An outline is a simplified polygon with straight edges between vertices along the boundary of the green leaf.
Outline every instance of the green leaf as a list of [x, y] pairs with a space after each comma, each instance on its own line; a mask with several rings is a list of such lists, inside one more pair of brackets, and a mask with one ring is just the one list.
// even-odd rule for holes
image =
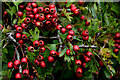
[[70, 62], [71, 60], [69, 56], [65, 55], [64, 61]]
[[18, 5], [23, 1], [19, 2], [13, 2], [16, 7], [17, 7], [17, 12], [18, 10]]
[[19, 18], [17, 23], [19, 26], [21, 22], [22, 24], [25, 19], [25, 17], [22, 19]]
[[2, 52], [4, 55], [5, 53], [8, 54], [8, 51], [5, 47], [4, 49], [3, 47]]
[[63, 41], [65, 40], [68, 34], [69, 33], [62, 34], [62, 32], [61, 34], [59, 30], [58, 33], [59, 35], [60, 33], [60, 37], [61, 37]]
[[27, 38], [30, 37], [30, 34], [25, 31], [23, 31], [23, 34], [26, 34]]
[[120, 52], [119, 50], [118, 57], [118, 62], [120, 65]]
[[66, 7], [70, 7], [73, 2], [67, 2]]
[[56, 48], [56, 44], [47, 44], [47, 45], [50, 50], [55, 50], [56, 52], [57, 46]]
[[105, 67], [103, 70], [103, 71], [106, 77], [106, 78], [110, 78], [111, 75], [110, 74], [108, 71], [108, 69], [107, 71]]
[[65, 47], [60, 53], [59, 57], [63, 56], [66, 52], [66, 50], [69, 48]]
[[13, 25], [16, 24], [17, 20], [18, 19], [14, 19], [13, 21]]

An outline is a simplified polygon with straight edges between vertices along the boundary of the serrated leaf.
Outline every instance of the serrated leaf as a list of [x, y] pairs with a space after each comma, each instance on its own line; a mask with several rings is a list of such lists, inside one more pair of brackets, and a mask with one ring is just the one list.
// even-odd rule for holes
[[27, 38], [30, 37], [30, 34], [24, 31], [23, 30], [23, 34], [26, 34]]
[[47, 45], [50, 50], [55, 50], [56, 52], [57, 46], [56, 48], [56, 44], [49, 44]]
[[20, 23], [24, 23], [22, 22], [26, 19], [25, 18], [21, 19], [19, 17], [18, 22], [17, 24], [20, 25]]
[[70, 62], [70, 57], [66, 55], [65, 56], [64, 61]]
[[13, 25], [16, 24], [17, 20], [18, 19], [14, 19], [13, 21]]
[[5, 48], [3, 48], [2, 51], [3, 55], [4, 53], [8, 54], [8, 50]]
[[65, 47], [60, 53], [59, 57], [61, 57], [65, 54], [67, 49], [69, 48]]
[[64, 40], [65, 40], [68, 34], [68, 33], [63, 34], [59, 32], [57, 33], [61, 35], [60, 36], [64, 42]]
[[14, 4], [17, 8], [18, 11], [18, 5], [22, 2], [13, 2]]

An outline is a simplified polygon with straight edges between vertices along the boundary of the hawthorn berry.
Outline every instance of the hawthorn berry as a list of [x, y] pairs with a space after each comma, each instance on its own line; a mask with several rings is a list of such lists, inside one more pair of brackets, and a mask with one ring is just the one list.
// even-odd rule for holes
[[53, 18], [57, 18], [58, 17], [56, 12], [53, 14], [52, 15]]
[[44, 68], [45, 66], [46, 68], [46, 65], [44, 61], [41, 61], [40, 63], [40, 67]]
[[38, 7], [38, 10], [41, 14], [44, 10], [44, 8], [42, 7]]
[[15, 60], [14, 63], [14, 64], [17, 68], [19, 66], [21, 62], [19, 60]]
[[21, 75], [22, 74], [18, 73], [15, 75], [15, 79], [21, 79]]
[[68, 33], [68, 34], [73, 36], [74, 35], [74, 31], [73, 30], [69, 30]]
[[52, 15], [48, 14], [46, 16], [47, 21], [48, 20], [52, 20]]
[[77, 8], [74, 6], [72, 6], [71, 9], [72, 12], [76, 10]]
[[76, 60], [75, 63], [75, 64], [79, 66], [83, 63], [79, 60]]
[[68, 35], [67, 38], [68, 41], [72, 41], [73, 39], [74, 38], [70, 35]]
[[57, 52], [55, 50], [51, 50], [50, 53], [51, 56], [56, 57], [57, 56]]
[[27, 38], [26, 34], [22, 34], [22, 39], [25, 39], [23, 40], [27, 39]]
[[89, 39], [89, 36], [82, 36], [82, 38], [85, 42], [86, 41]]
[[38, 59], [35, 59], [34, 64], [38, 65], [36, 66], [40, 65], [40, 61], [39, 63]]
[[86, 62], [82, 63], [82, 67], [85, 68], [86, 68], [86, 63], [84, 63]]
[[32, 4], [33, 3], [28, 3], [27, 6], [31, 6]]
[[27, 29], [28, 26], [26, 25], [28, 24], [22, 23], [21, 27], [24, 29]]
[[4, 15], [7, 15], [7, 11], [4, 11]]
[[16, 38], [21, 38], [21, 33], [16, 33]]
[[39, 21], [44, 21], [45, 19], [45, 18], [44, 14], [40, 14], [39, 17]]
[[27, 17], [26, 17], [24, 21], [26, 24], [30, 23], [31, 21], [31, 19]]
[[18, 69], [20, 68], [14, 65], [14, 69]]
[[46, 21], [46, 25], [48, 26], [51, 26], [51, 21]]
[[44, 41], [40, 40], [39, 43], [39, 44], [41, 47], [44, 46]]
[[80, 13], [80, 11], [81, 10], [78, 9], [74, 10], [74, 14], [77, 15], [81, 14]]
[[58, 19], [57, 18], [53, 18], [52, 21], [52, 23], [57, 23]]
[[26, 12], [27, 10], [28, 12], [32, 11], [32, 7], [31, 6], [27, 6], [26, 8]]
[[44, 13], [49, 13], [49, 8], [48, 7], [44, 9]]
[[18, 42], [21, 46], [24, 42], [22, 39], [19, 39]]
[[68, 30], [72, 29], [72, 25], [70, 24], [69, 23], [66, 27], [67, 31]]
[[35, 17], [33, 16], [35, 15], [31, 14], [28, 16], [33, 19]]
[[82, 22], [85, 18], [85, 16], [81, 16], [80, 19]]
[[18, 17], [22, 17], [23, 15], [24, 14], [20, 11], [17, 12]]
[[34, 2], [32, 2], [32, 7], [36, 8], [37, 6], [38, 5]]
[[90, 24], [90, 22], [86, 21], [85, 24], [85, 26], [89, 26]]
[[116, 38], [120, 38], [120, 33], [116, 33], [115, 36]]
[[118, 50], [117, 48], [112, 51], [116, 54], [118, 54], [119, 50], [119, 48]]
[[69, 57], [70, 53], [70, 49], [67, 49], [66, 52], [66, 53]]
[[19, 26], [15, 24], [14, 26], [15, 28], [19, 27]]
[[18, 32], [22, 32], [22, 28], [20, 27], [16, 27], [16, 31]]
[[55, 5], [53, 4], [49, 4], [49, 8], [55, 8]]
[[82, 33], [82, 36], [88, 36], [89, 34], [90, 33], [86, 30], [85, 29]]
[[120, 43], [120, 39], [116, 39], [115, 41], [116, 43]]
[[0, 24], [0, 30], [2, 30], [3, 29], [3, 25]]
[[8, 62], [8, 65], [7, 63], [8, 68], [11, 68], [9, 69], [13, 68], [13, 63], [12, 62]]
[[33, 52], [34, 51], [34, 47], [30, 46], [29, 45], [28, 50], [29, 52]]
[[76, 71], [76, 75], [77, 77], [81, 77], [82, 75], [82, 69], [81, 68], [77, 68]]
[[75, 4], [71, 4], [70, 8], [71, 7], [75, 7]]
[[40, 15], [39, 14], [35, 14], [35, 19], [37, 20], [38, 19]]
[[33, 43], [34, 48], [35, 47], [38, 47], [39, 45], [39, 41], [37, 40], [36, 39]]
[[35, 26], [40, 28], [44, 25], [43, 24], [42, 22], [37, 22], [39, 21], [35, 22]]
[[86, 56], [84, 56], [84, 60], [87, 62], [91, 61], [91, 58], [90, 58]]
[[50, 8], [50, 13], [53, 14], [54, 14], [56, 10], [54, 9], [56, 8]]
[[79, 4], [82, 5], [84, 4], [83, 0], [79, 0]]
[[100, 60], [99, 59], [99, 63], [101, 67], [104, 65], [102, 61]]
[[78, 45], [74, 45], [73, 48], [74, 51], [76, 52], [80, 49]]
[[24, 69], [22, 72], [22, 73], [24, 76], [28, 76], [29, 74], [29, 70], [28, 69]]
[[117, 48], [120, 49], [120, 45], [118, 44]]
[[30, 80], [33, 80], [34, 78], [34, 76], [32, 74], [30, 77]]
[[28, 58], [24, 57], [21, 59], [21, 63], [27, 63], [27, 59]]
[[42, 47], [39, 49], [41, 53], [44, 53], [45, 51], [45, 47]]
[[24, 5], [19, 5], [19, 8], [22, 9], [24, 8]]
[[37, 60], [40, 61], [41, 61], [45, 58], [41, 55], [39, 55], [38, 57], [37, 55]]
[[49, 62], [53, 62], [54, 60], [55, 59], [51, 56], [48, 56], [48, 60]]
[[62, 29], [62, 26], [61, 25], [57, 25], [56, 28], [58, 30]]
[[76, 73], [77, 78], [78, 77], [81, 77], [82, 75], [83, 74]]
[[66, 27], [65, 29], [64, 27], [60, 29], [60, 31], [62, 34], [66, 33]]
[[92, 52], [88, 52], [85, 54], [89, 57], [92, 57], [93, 56]]

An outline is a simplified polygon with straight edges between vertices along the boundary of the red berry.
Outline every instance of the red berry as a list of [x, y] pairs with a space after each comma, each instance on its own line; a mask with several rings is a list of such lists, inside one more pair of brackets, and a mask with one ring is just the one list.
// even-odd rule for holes
[[41, 53], [44, 53], [45, 51], [45, 47], [42, 47], [39, 49]]
[[74, 31], [73, 30], [69, 30], [68, 33], [68, 34], [73, 36], [74, 35]]
[[41, 55], [37, 56], [38, 61], [41, 61], [45, 58]]
[[99, 63], [101, 67], [104, 65], [102, 61], [100, 59]]
[[26, 25], [28, 24], [22, 23], [21, 27], [24, 29], [27, 29], [28, 26]]
[[85, 42], [86, 41], [89, 39], [89, 36], [82, 36], [82, 38]]
[[58, 30], [62, 29], [62, 26], [61, 25], [57, 25], [56, 28]]
[[117, 33], [115, 34], [116, 38], [120, 38], [120, 33]]
[[7, 15], [7, 11], [4, 11], [4, 15]]
[[50, 13], [53, 14], [54, 14], [56, 10], [54, 9], [56, 8], [50, 8]]
[[22, 72], [22, 73], [24, 76], [28, 76], [29, 74], [29, 70], [28, 69], [24, 69]]
[[39, 63], [38, 59], [35, 59], [34, 64], [38, 65], [36, 66], [40, 65], [40, 61]]
[[71, 7], [75, 7], [75, 4], [71, 4], [70, 8]]
[[70, 24], [69, 23], [66, 27], [67, 31], [68, 30], [72, 29], [72, 25]]
[[51, 21], [46, 21], [46, 25], [48, 26], [51, 26]]
[[80, 11], [81, 10], [78, 9], [74, 10], [74, 14], [77, 15], [81, 14], [80, 13]]
[[24, 14], [20, 11], [18, 11], [17, 15], [19, 16], [17, 17], [22, 17], [23, 15]]
[[52, 19], [52, 15], [48, 14], [47, 16], [46, 14], [46, 18], [47, 20], [51, 20]]
[[40, 15], [39, 14], [35, 14], [35, 19], [37, 20], [38, 19]]
[[16, 27], [16, 31], [18, 32], [22, 32], [22, 28], [20, 27]]
[[18, 43], [21, 45], [25, 42], [21, 39], [19, 39]]
[[84, 56], [85, 61], [87, 62], [91, 61], [91, 58], [90, 58], [86, 56]]
[[83, 63], [79, 60], [76, 60], [75, 63], [75, 64], [79, 66]]
[[70, 53], [70, 49], [67, 49], [66, 52], [66, 53], [69, 57]]
[[32, 11], [32, 7], [31, 6], [27, 6], [26, 8], [26, 12], [27, 10], [28, 12]]
[[44, 68], [45, 66], [46, 68], [46, 65], [44, 61], [41, 61], [40, 63], [40, 67]]
[[81, 16], [80, 19], [82, 22], [85, 18], [85, 16]]
[[13, 68], [13, 63], [12, 62], [8, 62], [8, 65], [7, 63], [8, 68]]
[[79, 4], [82, 5], [84, 4], [83, 0], [79, 0]]
[[118, 44], [116, 42], [115, 45], [116, 49], [118, 46]]
[[34, 76], [32, 74], [30, 77], [30, 80], [33, 80], [34, 78]]
[[118, 54], [119, 50], [120, 49], [114, 49], [113, 52], [117, 54]]
[[23, 38], [24, 40], [28, 38], [27, 37], [26, 34], [23, 34], [22, 36], [22, 40]]
[[82, 33], [83, 36], [88, 36], [89, 34], [90, 33], [86, 30], [85, 29]]
[[19, 5], [19, 8], [22, 9], [24, 8], [24, 5]]
[[32, 4], [33, 3], [28, 3], [27, 6], [31, 6]]
[[76, 52], [80, 49], [78, 45], [74, 45], [73, 48], [74, 51]]
[[89, 57], [92, 57], [93, 56], [92, 52], [88, 52], [85, 54]]
[[34, 47], [30, 46], [29, 45], [28, 50], [29, 52], [33, 52], [34, 51]]
[[20, 27], [18, 25], [14, 25], [15, 28]]
[[78, 77], [81, 77], [82, 75], [83, 74], [76, 73], [77, 78]]
[[116, 39], [115, 41], [116, 43], [120, 43], [120, 39]]
[[37, 40], [36, 39], [33, 43], [34, 48], [35, 47], [38, 47], [39, 45], [39, 41]]
[[117, 48], [120, 49], [120, 45], [119, 44]]
[[86, 63], [82, 63], [82, 67], [85, 68], [86, 68]]
[[21, 59], [21, 63], [27, 63], [27, 58], [24, 57]]
[[39, 19], [40, 21], [44, 21], [45, 19], [45, 18], [44, 14], [40, 14]]
[[50, 4], [49, 7], [50, 8], [55, 8], [55, 5], [54, 4]]
[[21, 33], [16, 33], [16, 38], [21, 38]]
[[33, 19], [35, 17], [33, 16], [35, 15], [31, 14], [28, 16]]
[[40, 28], [44, 25], [43, 24], [42, 22], [35, 22], [35, 26]]
[[20, 64], [20, 61], [19, 60], [15, 60], [14, 63], [14, 64], [17, 68]]
[[[77, 68], [76, 71], [77, 77], [78, 77], [82, 74], [82, 69], [81, 68]], [[79, 76], [78, 76], [78, 75], [79, 75]]]
[[31, 22], [31, 19], [27, 17], [28, 18], [25, 18], [24, 22], [27, 24]]
[[43, 7], [38, 7], [39, 12], [41, 13], [45, 10], [44, 9]]
[[14, 65], [14, 69], [18, 69], [20, 68]]
[[53, 62], [54, 60], [55, 59], [51, 56], [48, 56], [48, 60], [49, 62]]
[[21, 79], [21, 75], [22, 74], [18, 73], [15, 75], [15, 79]]
[[66, 28], [63, 28], [59, 31], [63, 34], [66, 33]]
[[53, 18], [52, 21], [52, 23], [57, 23], [58, 19], [57, 18]]
[[44, 13], [49, 13], [49, 8], [45, 8], [44, 11]]
[[57, 52], [55, 50], [51, 50], [50, 53], [50, 55], [56, 57], [57, 56]]
[[53, 14], [52, 15], [53, 18], [57, 18], [58, 17], [56, 12]]
[[77, 9], [74, 5], [72, 8], [71, 6], [71, 10], [72, 12], [76, 10]]
[[32, 2], [32, 5], [34, 8], [38, 6], [37, 5], [35, 2]]
[[74, 38], [70, 35], [68, 35], [67, 38], [68, 41], [72, 41], [73, 39]]
[[0, 24], [0, 30], [2, 30], [3, 29], [3, 25]]
[[44, 41], [40, 40], [40, 42], [39, 40], [40, 46], [44, 46]]
[[90, 24], [90, 22], [86, 21], [85, 24], [85, 26], [89, 26]]

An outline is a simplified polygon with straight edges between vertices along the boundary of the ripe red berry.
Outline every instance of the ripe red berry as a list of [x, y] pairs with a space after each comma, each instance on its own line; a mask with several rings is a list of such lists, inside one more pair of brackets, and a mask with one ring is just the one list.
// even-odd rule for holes
[[120, 39], [116, 39], [115, 41], [116, 43], [120, 43]]
[[44, 41], [40, 40], [39, 42], [41, 47], [44, 46]]
[[52, 21], [52, 23], [57, 23], [58, 19], [57, 18], [53, 18]]
[[80, 19], [82, 22], [85, 18], [85, 16], [81, 16]]
[[21, 59], [21, 63], [27, 63], [27, 59], [28, 58], [24, 57]]
[[84, 56], [85, 61], [87, 62], [91, 61], [91, 58], [90, 58], [86, 56]]
[[32, 2], [32, 5], [35, 9], [37, 6], [38, 5], [34, 2]]
[[92, 52], [88, 52], [85, 54], [89, 57], [92, 57], [93, 56]]
[[44, 14], [40, 14], [39, 16], [39, 20], [42, 21], [46, 20], [45, 19], [45, 18]]
[[22, 39], [19, 39], [18, 42], [21, 46], [24, 42]]
[[74, 10], [74, 14], [77, 15], [81, 14], [80, 13], [80, 11], [81, 10], [78, 9]]
[[18, 17], [22, 17], [23, 15], [24, 14], [20, 11], [17, 12]]
[[117, 48], [120, 49], [120, 46], [119, 43]]
[[28, 16], [33, 19], [35, 17], [33, 16], [35, 15], [31, 14]]
[[0, 30], [2, 30], [3, 29], [3, 25], [0, 24]]
[[69, 57], [70, 53], [70, 49], [67, 49], [66, 52], [66, 53]]
[[100, 60], [99, 59], [99, 63], [101, 67], [104, 65], [102, 61]]
[[51, 26], [51, 21], [46, 21], [46, 25], [48, 26]]
[[86, 68], [86, 63], [82, 63], [82, 67], [85, 68]]
[[46, 16], [47, 21], [48, 20], [52, 20], [52, 15], [48, 14]]
[[44, 11], [44, 13], [49, 13], [49, 8], [45, 8]]
[[72, 8], [71, 6], [71, 10], [72, 12], [76, 10], [77, 9], [74, 5]]
[[74, 35], [74, 31], [73, 30], [69, 30], [68, 33], [68, 34], [73, 36]]
[[116, 54], [118, 54], [119, 50], [120, 49], [115, 49], [112, 51]]
[[54, 60], [55, 59], [51, 56], [48, 56], [48, 60], [49, 62], [53, 62]]
[[70, 24], [69, 23], [66, 27], [67, 31], [68, 30], [72, 29], [72, 25]]
[[56, 57], [57, 56], [57, 52], [55, 50], [51, 50], [50, 53], [51, 56]]
[[39, 45], [39, 41], [37, 40], [36, 39], [33, 43], [34, 48], [35, 47], [38, 47]]
[[89, 26], [90, 24], [90, 22], [86, 21], [85, 24], [85, 26]]
[[16, 38], [21, 38], [21, 33], [16, 33]]
[[22, 74], [18, 73], [15, 75], [15, 79], [21, 79], [21, 75]]
[[75, 4], [71, 4], [70, 8], [71, 7], [75, 7]]
[[88, 36], [89, 34], [90, 33], [86, 30], [85, 29], [82, 33], [83, 36]]
[[39, 14], [35, 14], [35, 19], [37, 20], [38, 19], [40, 15]]
[[74, 51], [76, 52], [80, 49], [78, 45], [74, 45], [73, 48]]
[[20, 27], [16, 27], [16, 31], [18, 32], [22, 32], [22, 28]]
[[38, 7], [39, 12], [41, 13], [45, 10], [44, 9], [43, 7]]
[[13, 68], [13, 63], [12, 62], [8, 62], [8, 65], [7, 63], [8, 68], [11, 68], [9, 69]]
[[15, 28], [20, 27], [18, 25], [14, 25]]
[[62, 34], [66, 33], [66, 28], [63, 27], [60, 31]]
[[57, 18], [58, 17], [56, 12], [53, 14], [52, 15], [53, 18]]
[[45, 58], [41, 55], [37, 56], [38, 61], [41, 61]]
[[24, 29], [27, 29], [28, 26], [26, 25], [28, 24], [22, 23], [21, 27]]
[[29, 52], [33, 52], [34, 51], [34, 47], [30, 46], [29, 45], [28, 50]]
[[29, 2], [27, 5], [27, 6], [31, 6], [33, 4]]
[[25, 39], [23, 40], [27, 39], [27, 38], [26, 34], [22, 34], [22, 39]]
[[28, 69], [24, 69], [22, 72], [22, 73], [24, 76], [28, 76], [29, 74], [29, 70]]
[[27, 6], [26, 8], [26, 12], [27, 10], [28, 12], [32, 11], [32, 7], [31, 6]]
[[45, 66], [46, 68], [46, 65], [44, 61], [41, 61], [40, 63], [40, 67], [44, 68]]
[[61, 25], [57, 25], [56, 28], [58, 30], [62, 29], [62, 26]]
[[4, 11], [4, 15], [7, 15], [7, 11]]
[[39, 63], [38, 59], [35, 59], [34, 64], [38, 65], [36, 66], [40, 65], [40, 61]]
[[20, 64], [20, 61], [19, 60], [15, 60], [14, 63], [14, 64], [17, 68]]
[[24, 8], [24, 5], [19, 5], [19, 8], [22, 9]]
[[50, 13], [53, 14], [54, 14], [56, 10], [54, 9], [56, 8], [50, 8]]
[[89, 39], [89, 36], [82, 36], [82, 38], [85, 42], [86, 41]]
[[27, 24], [31, 22], [31, 19], [27, 17], [28, 18], [25, 18], [24, 22]]
[[34, 76], [32, 74], [30, 77], [30, 80], [33, 80], [34, 78]]
[[84, 4], [83, 0], [79, 0], [79, 4], [82, 5]]
[[77, 68], [76, 70], [76, 74], [80, 74], [78, 75], [82, 74], [82, 69], [81, 68]]
[[120, 33], [116, 33], [115, 36], [116, 38], [120, 38]]
[[14, 65], [14, 69], [19, 69], [19, 65], [18, 67]]
[[77, 78], [78, 77], [82, 77], [82, 74], [76, 73]]
[[44, 53], [45, 51], [45, 47], [42, 47], [39, 49], [41, 53]]
[[67, 38], [68, 41], [72, 41], [73, 39], [74, 38], [70, 35], [68, 35]]
[[49, 4], [49, 8], [55, 8], [55, 5], [53, 4]]
[[44, 25], [43, 24], [42, 22], [37, 22], [39, 21], [35, 22], [35, 26], [40, 28]]
[[79, 60], [76, 60], [75, 63], [75, 64], [79, 66], [83, 63]]

